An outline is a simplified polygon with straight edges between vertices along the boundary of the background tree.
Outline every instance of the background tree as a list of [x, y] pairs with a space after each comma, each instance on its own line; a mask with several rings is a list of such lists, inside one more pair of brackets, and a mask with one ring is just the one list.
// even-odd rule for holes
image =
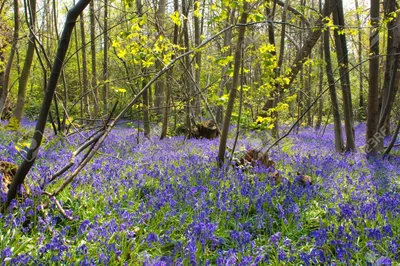
[[[0, 75], [0, 84], [1, 88], [0, 101], [0, 119], [3, 118], [3, 114], [4, 110], [7, 105], [7, 101], [9, 101], [8, 97], [9, 93], [9, 86], [12, 67], [17, 48], [18, 41], [19, 37], [19, 0], [13, 0], [14, 22], [14, 28], [12, 40], [11, 49], [5, 68], [1, 66]], [[9, 36], [8, 29], [5, 22], [1, 20], [1, 33], [2, 37], [1, 40], [2, 44], [0, 48], [0, 61], [3, 62], [1, 65], [4, 65], [4, 50], [7, 43], [11, 40], [7, 40], [7, 36]], [[0, 12], [0, 17], [2, 20], [2, 15]]]
[[29, 33], [28, 42], [29, 40], [26, 55], [19, 82], [17, 100], [12, 116], [10, 120], [10, 128], [18, 128], [23, 115], [24, 107], [25, 106], [26, 92], [28, 82], [35, 51], [35, 37], [36, 11], [36, 0], [25, 1], [25, 14], [28, 26], [31, 32]]
[[[218, 160], [220, 167], [223, 164], [225, 157], [226, 144], [228, 135], [229, 128], [235, 100], [237, 92], [237, 88], [239, 87], [239, 79], [241, 64], [242, 55], [244, 50], [245, 26], [240, 26], [238, 32], [238, 36], [235, 54], [234, 59], [234, 70], [233, 74], [232, 87], [230, 92], [228, 104], [223, 124], [218, 154]], [[240, 24], [246, 24], [249, 10], [249, 5], [245, 0], [243, 6], [243, 11], [240, 17]]]

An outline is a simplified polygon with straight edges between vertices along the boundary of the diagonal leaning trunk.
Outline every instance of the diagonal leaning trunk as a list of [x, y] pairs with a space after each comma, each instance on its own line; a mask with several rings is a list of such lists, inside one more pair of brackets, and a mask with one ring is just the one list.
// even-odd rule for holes
[[10, 203], [16, 196], [18, 186], [23, 184], [25, 178], [35, 161], [42, 140], [48, 114], [58, 81], [71, 38], [72, 33], [76, 23], [76, 19], [90, 2], [90, 0], [80, 0], [75, 6], [68, 11], [66, 22], [59, 42], [56, 56], [52, 68], [50, 77], [46, 89], [40, 112], [39, 118], [36, 124], [35, 131], [31, 143], [31, 145], [26, 157], [18, 168], [17, 172], [9, 189], [7, 196], [7, 201], [2, 204], [2, 214], [6, 211]]

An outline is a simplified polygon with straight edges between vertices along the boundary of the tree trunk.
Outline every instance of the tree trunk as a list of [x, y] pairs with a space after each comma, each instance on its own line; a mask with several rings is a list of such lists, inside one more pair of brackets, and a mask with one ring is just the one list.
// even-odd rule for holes
[[46, 89], [40, 112], [39, 118], [36, 124], [35, 130], [31, 144], [26, 157], [18, 168], [17, 172], [9, 189], [7, 195], [7, 201], [3, 203], [2, 210], [2, 214], [6, 211], [11, 201], [16, 197], [17, 189], [24, 181], [27, 174], [33, 165], [39, 150], [40, 145], [42, 140], [48, 114], [60, 74], [70, 41], [71, 36], [76, 20], [79, 15], [89, 3], [91, 0], [80, 0], [73, 8], [68, 11], [67, 18], [59, 44], [56, 56], [53, 65], [50, 77]]
[[[186, 127], [188, 130], [189, 136], [190, 138], [191, 128], [192, 127], [191, 122], [192, 122], [191, 117], [193, 102], [194, 102], [192, 98], [194, 95], [194, 85], [191, 78], [193, 75], [191, 60], [190, 56], [186, 56], [184, 62], [185, 83], [186, 91]], [[189, 52], [190, 48], [189, 27], [187, 18], [183, 20], [183, 34], [184, 40], [185, 52]], [[190, 6], [189, 5], [191, 1], [182, 0], [182, 12], [185, 17], [188, 17], [189, 15]]]
[[362, 53], [363, 49], [362, 42], [362, 31], [361, 29], [362, 23], [359, 12], [358, 12], [359, 7], [358, 0], [355, 0], [356, 14], [357, 21], [359, 29], [358, 30], [358, 52], [359, 72], [359, 121], [363, 121], [363, 120], [365, 116], [364, 97], [363, 88], [363, 66], [362, 62], [363, 60]]
[[[224, 94], [224, 92], [225, 86], [230, 92], [230, 86], [228, 83], [229, 78], [226, 74], [227, 71], [229, 67], [229, 63], [228, 65], [222, 67], [221, 74], [221, 79], [217, 95], [220, 99]], [[231, 55], [232, 52], [230, 46], [231, 46], [232, 34], [232, 29], [228, 29], [224, 34], [223, 48], [224, 47], [229, 47], [229, 49], [228, 49], [222, 53], [222, 57], [226, 57]], [[227, 16], [225, 26], [226, 27], [234, 23], [235, 15], [235, 10], [228, 8], [227, 12]], [[223, 118], [223, 107], [222, 105], [218, 105], [216, 109], [216, 119], [218, 124], [222, 126]]]
[[[275, 78], [281, 77], [280, 76], [282, 72], [283, 62], [283, 61], [285, 54], [285, 41], [286, 29], [287, 11], [289, 4], [289, 0], [285, 0], [284, 7], [282, 13], [282, 22], [283, 22], [281, 30], [281, 34], [279, 54], [278, 62], [277, 66], [275, 70]], [[272, 134], [275, 138], [279, 138], [279, 121], [278, 112], [274, 111], [273, 111], [271, 115], [274, 120], [274, 126], [272, 130]], [[280, 99], [280, 94], [276, 92], [272, 92], [274, 93], [273, 102], [272, 101], [273, 108], [276, 108], [278, 103]], [[277, 86], [282, 86], [281, 84], [277, 84]], [[272, 29], [272, 24], [271, 27]]]
[[[60, 37], [58, 31], [58, 20], [57, 16], [58, 12], [57, 3], [60, 1], [53, 0], [53, 5], [52, 3], [53, 9], [53, 20], [56, 37], [57, 41], [59, 41]], [[67, 116], [66, 112], [64, 110], [63, 113], [63, 118], [61, 123], [61, 121], [59, 112], [58, 107], [57, 98], [55, 97], [54, 99], [57, 118], [58, 126], [60, 130], [63, 130], [65, 127]], [[63, 93], [63, 104], [64, 108], [67, 108], [68, 98], [67, 84], [63, 68], [61, 71], [61, 76], [64, 88]], [[74, 0], [74, 4], [75, 4], [75, 0]]]
[[[165, 100], [166, 105], [164, 111], [162, 130], [160, 138], [161, 140], [165, 138], [167, 136], [169, 119], [170, 108], [172, 92], [173, 80], [173, 68], [171, 68], [168, 72], [166, 98], [166, 102]], [[178, 44], [178, 39], [179, 29], [178, 25], [174, 24], [173, 42], [174, 46]], [[174, 12], [179, 12], [179, 2], [178, 0], [174, 0]], [[172, 57], [175, 58], [175, 56]]]
[[2, 87], [0, 99], [0, 120], [1, 118], [8, 99], [9, 87], [10, 76], [13, 63], [13, 60], [16, 52], [19, 36], [19, 2], [18, 0], [14, 0], [13, 2], [14, 16], [14, 29], [13, 36], [12, 45], [10, 53], [4, 73], [4, 78], [2, 84], [1, 82]]
[[[277, 91], [271, 91], [267, 96], [268, 98], [265, 105], [264, 104], [263, 110], [267, 110], [276, 106], [277, 95]], [[275, 36], [275, 31], [273, 23], [271, 22], [272, 23], [268, 23], [267, 32], [268, 30], [268, 40], [270, 44], [276, 47]], [[276, 7], [276, 0], [273, 0], [272, 6], [272, 10], [271, 8], [267, 8], [266, 12], [267, 10], [268, 17], [270, 21], [274, 21], [275, 17]], [[279, 129], [278, 128], [277, 118], [277, 114], [276, 112], [270, 116], [276, 117], [276, 118], [274, 122], [274, 127], [272, 133], [272, 134], [275, 138], [279, 137], [278, 134]], [[275, 68], [275, 76], [278, 71], [279, 71], [280, 67]], [[270, 53], [274, 56], [276, 56], [276, 50], [275, 50]], [[285, 5], [288, 1], [287, 1], [283, 4]]]
[[341, 121], [339, 107], [336, 91], [335, 85], [335, 81], [332, 66], [332, 62], [330, 52], [330, 40], [329, 28], [324, 33], [324, 51], [326, 64], [326, 68], [327, 78], [329, 85], [329, 90], [332, 106], [332, 110], [334, 121], [335, 144], [335, 148], [337, 152], [342, 152], [344, 147], [344, 143], [343, 139]]
[[[311, 64], [308, 64], [306, 72], [307, 74], [307, 82], [306, 89], [307, 87], [306, 94], [306, 105], [307, 107], [311, 105], [312, 91], [312, 82], [311, 77], [312, 69]], [[308, 127], [312, 127], [312, 116], [311, 111], [307, 113], [307, 125]]]
[[346, 37], [344, 33], [339, 34], [338, 30], [343, 30], [344, 25], [344, 17], [342, 0], [337, 0], [333, 13], [333, 21], [335, 25], [338, 25], [338, 29], [335, 30], [334, 34], [338, 61], [339, 67], [340, 79], [342, 90], [343, 99], [344, 117], [345, 122], [346, 142], [346, 151], [355, 151], [354, 128], [352, 101], [350, 83], [350, 79], [348, 71], [348, 52], [347, 48]]
[[[79, 100], [79, 107], [80, 105], [79, 113], [81, 118], [85, 117], [84, 116], [84, 108], [83, 99], [84, 91], [82, 79], [81, 69], [80, 58], [79, 53], [76, 53], [77, 65], [78, 80], [79, 88], [79, 92], [81, 96]], [[79, 47], [79, 43], [78, 38], [77, 28], [75, 26], [74, 31], [74, 39], [76, 47]]]
[[[194, 5], [194, 12], [193, 16], [194, 20], [194, 24], [195, 46], [197, 47], [201, 42], [200, 36], [202, 31], [200, 23], [200, 2], [196, 1]], [[195, 76], [194, 76], [197, 88], [201, 88], [201, 64], [202, 56], [201, 51], [197, 51], [195, 55]], [[194, 108], [196, 116], [202, 115], [201, 114], [201, 101], [200, 94], [196, 96], [195, 104], [195, 108]]]
[[[157, 80], [155, 86], [155, 100], [154, 104], [156, 109], [157, 114], [162, 114], [164, 109], [160, 108], [163, 105], [164, 101], [165, 87], [165, 83], [164, 78], [160, 78], [162, 79]], [[158, 4], [158, 8], [156, 14], [156, 21], [157, 21], [156, 25], [159, 35], [163, 35], [164, 26], [165, 20], [166, 4], [166, 0], [159, 0]], [[163, 68], [163, 64], [160, 60], [156, 60], [156, 70], [159, 71]]]
[[[238, 37], [234, 60], [234, 68], [232, 86], [230, 94], [227, 108], [223, 124], [223, 126], [219, 148], [218, 157], [218, 163], [220, 167], [223, 165], [225, 157], [226, 145], [230, 123], [237, 91], [239, 84], [239, 80], [241, 64], [242, 55], [245, 47], [244, 48], [245, 27], [239, 27]], [[247, 1], [244, 1], [243, 8], [243, 13], [241, 14], [240, 21], [241, 24], [245, 24], [247, 21], [249, 5]]]
[[90, 118], [89, 99], [89, 87], [88, 72], [87, 63], [86, 42], [86, 36], [85, 27], [84, 16], [83, 11], [80, 17], [81, 40], [82, 42], [82, 68], [83, 88], [84, 96], [83, 94], [84, 104], [84, 111], [86, 116]]
[[367, 112], [366, 133], [366, 139], [367, 147], [366, 151], [368, 155], [376, 154], [378, 150], [377, 140], [374, 136], [378, 130], [379, 108], [379, 40], [379, 32], [378, 28], [379, 24], [379, 0], [371, 0], [371, 7], [370, 12], [371, 24], [372, 28], [370, 34], [370, 48], [369, 53], [371, 57], [369, 64], [369, 83], [368, 106]]
[[91, 67], [92, 67], [91, 71], [92, 75], [91, 80], [91, 89], [93, 90], [94, 114], [97, 117], [99, 113], [98, 98], [99, 100], [98, 93], [97, 78], [96, 45], [96, 35], [95, 37], [96, 31], [94, 1], [90, 1], [90, 37], [91, 41], [90, 45], [91, 49]]
[[[318, 114], [315, 128], [318, 130], [320, 129], [322, 123], [323, 113], [323, 103], [324, 105], [323, 97], [321, 97], [320, 101], [319, 99], [318, 110]], [[324, 73], [322, 65], [321, 66], [319, 69], [319, 80], [318, 95], [320, 95], [323, 91], [323, 77]], [[323, 38], [320, 43], [320, 49], [319, 54], [321, 62], [324, 62], [324, 43]], [[319, 9], [321, 13], [322, 11], [322, 2], [323, 1], [319, 0]]]
[[[300, 49], [297, 53], [290, 70], [288, 75], [286, 76], [290, 81], [280, 88], [280, 94], [282, 94], [284, 90], [290, 87], [294, 81], [298, 73], [301, 69], [305, 60], [309, 57], [313, 48], [317, 42], [321, 35], [324, 28], [325, 23], [325, 18], [329, 16], [331, 13], [335, 4], [335, 0], [326, 0], [321, 15], [316, 22], [314, 27], [310, 30], [308, 35], [304, 43]], [[265, 110], [268, 103], [262, 108]]]
[[[378, 131], [382, 131], [386, 135], [390, 135], [390, 125], [389, 120], [391, 111], [393, 107], [394, 101], [396, 98], [399, 82], [399, 76], [398, 72], [399, 66], [399, 57], [398, 53], [400, 52], [400, 21], [396, 16], [394, 19], [388, 22], [387, 51], [386, 64], [385, 76], [382, 97], [382, 104], [379, 118]], [[392, 0], [386, 0], [384, 6], [385, 12], [385, 16], [389, 18], [396, 10], [396, 1]], [[379, 143], [380, 144], [379, 149], [383, 149], [383, 139], [381, 139]], [[385, 128], [385, 131], [380, 129]], [[389, 56], [393, 54], [395, 56]]]
[[[35, 38], [31, 32], [29, 35], [29, 41], [26, 55], [24, 64], [19, 81], [17, 101], [12, 117], [10, 120], [11, 127], [17, 127], [20, 125], [20, 121], [23, 115], [24, 108], [25, 104], [26, 94], [27, 85], [29, 77], [34, 55], [35, 43]], [[30, 18], [28, 19], [29, 27], [34, 31], [35, 24], [36, 20], [36, 0], [29, 0], [29, 4], [28, 7], [29, 11], [25, 12], [30, 14]]]
[[[143, 113], [144, 133], [146, 137], [150, 136], [150, 130], [149, 109], [149, 103], [148, 90], [144, 91], [142, 96], [143, 100]], [[143, 5], [141, 0], [137, 0], [136, 3], [138, 16], [140, 19], [143, 15]], [[146, 87], [147, 81], [147, 69], [142, 67], [141, 72], [143, 77], [142, 78], [142, 88]]]
[[108, 89], [109, 85], [108, 78], [108, 60], [109, 62], [108, 53], [109, 46], [108, 43], [108, 0], [104, 0], [104, 26], [103, 30], [104, 34], [104, 44], [103, 48], [104, 52], [103, 65], [103, 83], [104, 81], [103, 87], [103, 91], [102, 95], [103, 105], [104, 112], [107, 113], [108, 107]]

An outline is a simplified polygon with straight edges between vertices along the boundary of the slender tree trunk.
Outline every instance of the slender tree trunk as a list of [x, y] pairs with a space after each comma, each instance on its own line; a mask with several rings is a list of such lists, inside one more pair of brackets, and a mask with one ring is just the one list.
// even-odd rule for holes
[[99, 112], [98, 99], [99, 99], [98, 94], [97, 78], [96, 45], [96, 38], [95, 34], [96, 34], [95, 13], [94, 0], [90, 2], [90, 37], [91, 41], [90, 45], [91, 49], [91, 68], [92, 66], [91, 73], [92, 73], [91, 80], [91, 88], [93, 91], [94, 101], [94, 116], [98, 116]]
[[[400, 56], [398, 54], [400, 51], [400, 21], [398, 17], [395, 17], [394, 19], [388, 22], [387, 50], [386, 54], [390, 55], [386, 57], [386, 66], [383, 90], [382, 91], [382, 96], [381, 100], [382, 104], [379, 118], [378, 131], [382, 131], [379, 129], [385, 128], [384, 132], [386, 136], [390, 134], [390, 125], [389, 121], [390, 115], [396, 96], [398, 89], [400, 75], [398, 73]], [[386, 0], [384, 6], [385, 12], [385, 16], [389, 18], [396, 10], [396, 1], [392, 0]], [[383, 140], [381, 137], [379, 144], [379, 150], [383, 149]], [[395, 56], [389, 56], [393, 54]]]
[[[79, 88], [79, 92], [82, 97], [81, 96], [79, 101], [80, 105], [80, 111], [79, 113], [81, 118], [85, 117], [84, 116], [84, 110], [83, 97], [84, 91], [82, 79], [80, 63], [80, 57], [79, 53], [76, 53], [77, 65], [78, 80]], [[78, 28], [74, 27], [75, 46], [78, 47], [79, 47], [79, 45], [77, 29]]]
[[[29, 41], [26, 55], [24, 64], [19, 81], [17, 101], [10, 123], [12, 127], [14, 126], [18, 127], [23, 114], [25, 104], [27, 84], [29, 79], [30, 72], [33, 60], [34, 55], [35, 43], [35, 38], [31, 32], [29, 35]], [[33, 31], [36, 23], [36, 0], [29, 0], [29, 4], [27, 9], [30, 11], [25, 13], [30, 14], [30, 18], [26, 20], [28, 20], [28, 25]]]
[[[279, 55], [278, 62], [277, 66], [275, 70], [275, 77], [277, 78], [281, 76], [282, 70], [285, 53], [285, 43], [286, 29], [286, 25], [285, 23], [287, 19], [287, 11], [289, 4], [289, 0], [285, 0], [285, 2], [282, 13], [282, 22], [285, 22], [282, 24], [281, 33]], [[278, 113], [279, 112], [273, 111], [271, 115], [274, 120], [274, 126], [272, 130], [272, 134], [275, 138], [279, 138], [279, 120]], [[276, 108], [279, 101], [280, 101], [281, 95], [281, 94], [278, 89], [278, 92], [274, 91], [273, 103], [272, 101], [273, 108]], [[278, 86], [282, 86], [282, 84], [275, 84]]]
[[[143, 100], [143, 112], [144, 132], [145, 136], [150, 136], [150, 131], [149, 110], [149, 101], [148, 92], [149, 91], [145, 90], [142, 96]], [[142, 67], [141, 72], [143, 77], [142, 78], [142, 89], [146, 86], [148, 78], [147, 77], [147, 72], [148, 72], [146, 68]], [[140, 19], [143, 15], [143, 7], [142, 0], [137, 0], [136, 3], [138, 16]]]
[[108, 52], [109, 47], [108, 42], [108, 0], [104, 0], [104, 26], [103, 30], [104, 34], [104, 44], [103, 48], [104, 52], [103, 65], [103, 83], [104, 81], [103, 88], [103, 95], [102, 93], [103, 106], [104, 112], [107, 113], [108, 109], [108, 89], [109, 85], [108, 78], [108, 67], [109, 63]]
[[[247, 28], [243, 27], [239, 27], [238, 37], [234, 60], [234, 68], [232, 86], [230, 94], [227, 108], [224, 120], [223, 125], [220, 142], [218, 156], [218, 163], [220, 167], [223, 165], [225, 157], [226, 145], [230, 123], [237, 91], [239, 85], [239, 80], [242, 54], [244, 50], [244, 45], [245, 29]], [[245, 24], [247, 21], [249, 5], [247, 1], [244, 1], [243, 8], [243, 13], [241, 14], [240, 21], [241, 24]]]
[[[315, 24], [316, 26], [311, 29], [301, 48], [299, 49], [293, 62], [290, 71], [288, 71], [289, 74], [285, 77], [290, 80], [285, 85], [280, 87], [280, 93], [282, 94], [284, 90], [290, 87], [294, 81], [297, 75], [301, 69], [306, 58], [308, 58], [313, 48], [322, 34], [324, 27], [326, 23], [325, 18], [330, 15], [336, 2], [333, 0], [326, 0], [321, 15], [318, 19]], [[264, 110], [268, 105], [268, 101], [263, 108]]]
[[344, 145], [342, 130], [340, 114], [338, 101], [336, 92], [334, 74], [333, 75], [332, 62], [330, 52], [330, 40], [329, 28], [324, 33], [324, 50], [326, 66], [327, 79], [329, 84], [329, 90], [332, 106], [332, 110], [334, 121], [335, 144], [335, 148], [337, 152], [343, 151]]
[[[202, 28], [201, 30], [200, 19], [201, 16], [200, 11], [200, 3], [199, 1], [195, 1], [194, 8], [194, 28], [195, 42], [194, 42], [196, 47], [201, 44], [201, 39], [200, 39]], [[201, 64], [202, 56], [201, 51], [197, 51], [195, 55], [195, 62], [196, 64], [194, 70], [195, 68], [195, 74], [194, 79], [195, 77], [196, 86], [201, 89]], [[195, 105], [195, 112], [196, 116], [202, 115], [201, 114], [201, 100], [200, 95], [197, 95]]]
[[[164, 102], [165, 86], [165, 82], [164, 78], [160, 78], [162, 79], [157, 80], [155, 84], [155, 100], [154, 104], [156, 109], [157, 114], [162, 114], [164, 109], [160, 108]], [[156, 13], [156, 17], [157, 25], [156, 25], [158, 32], [160, 35], [164, 35], [165, 12], [166, 12], [166, 0], [159, 0], [158, 3], [158, 8]], [[157, 60], [155, 66], [156, 66], [156, 70], [159, 71], [163, 68], [163, 63], [159, 60]]]
[[[148, 93], [146, 90], [143, 94], [143, 114], [144, 132], [145, 136], [149, 137], [150, 135], [150, 126], [149, 107], [149, 100]], [[148, 72], [146, 68], [142, 68], [142, 76], [143, 74], [142, 83], [142, 88], [144, 88], [148, 82], [147, 73]]]
[[[228, 82], [228, 77], [226, 73], [229, 67], [229, 63], [228, 65], [222, 67], [221, 74], [221, 80], [219, 86], [218, 92], [217, 94], [219, 98], [223, 96], [225, 87], [230, 91], [230, 85]], [[224, 38], [223, 47], [229, 47], [229, 49], [228, 49], [222, 53], [222, 56], [225, 57], [231, 55], [232, 51], [231, 47], [230, 49], [232, 37], [232, 29], [228, 29], [224, 34]], [[235, 15], [235, 10], [228, 8], [227, 13], [228, 14], [226, 20], [225, 27], [227, 27], [232, 24], [234, 23]], [[216, 117], [217, 123], [222, 126], [223, 118], [223, 108], [222, 104], [217, 106]]]
[[392, 139], [384, 153], [384, 157], [385, 157], [390, 154], [391, 151], [394, 146], [395, 143], [397, 139], [398, 134], [399, 136], [400, 128], [400, 120], [398, 120], [397, 123], [396, 130], [395, 128], [394, 133]]
[[[277, 103], [276, 102], [278, 98], [278, 92], [274, 91], [272, 91], [268, 96], [268, 98], [264, 107], [263, 106], [263, 110], [268, 110], [275, 107]], [[268, 24], [267, 32], [268, 30], [268, 40], [270, 44], [276, 47], [275, 36], [275, 31], [273, 23], [272, 22]], [[276, 1], [274, 0], [270, 2], [272, 2], [272, 9], [267, 7], [267, 11], [268, 17], [270, 21], [274, 21], [276, 9]], [[275, 113], [270, 115], [273, 117], [277, 117], [276, 118], [274, 122], [274, 127], [272, 133], [272, 134], [275, 138], [279, 137], [278, 134], [279, 129], [278, 128], [277, 113], [275, 112]], [[275, 70], [275, 77], [280, 71], [279, 62], [278, 66]], [[276, 56], [276, 50], [275, 50], [270, 53], [274, 56]], [[283, 56], [279, 57], [283, 60]], [[277, 60], [281, 62], [281, 59]]]
[[80, 17], [80, 25], [81, 33], [82, 47], [81, 52], [82, 50], [82, 72], [83, 84], [84, 98], [83, 96], [84, 102], [84, 111], [87, 117], [90, 117], [89, 98], [89, 89], [88, 70], [87, 63], [86, 42], [86, 38], [85, 25], [84, 16], [83, 11]]
[[[184, 71], [185, 75], [186, 97], [187, 97], [186, 102], [186, 126], [190, 137], [191, 131], [191, 126], [192, 128], [191, 121], [192, 123], [191, 117], [193, 102], [194, 102], [192, 98], [194, 94], [194, 85], [191, 78], [193, 75], [191, 60], [190, 56], [186, 56], [184, 61], [185, 65], [185, 69]], [[189, 27], [187, 18], [183, 20], [183, 33], [185, 50], [187, 53], [190, 49]], [[182, 12], [185, 17], [188, 17], [189, 15], [190, 6], [189, 5], [191, 1], [186, 0], [182, 0]]]
[[363, 86], [363, 67], [362, 60], [363, 62], [362, 50], [363, 52], [362, 39], [361, 20], [359, 12], [359, 5], [358, 0], [355, 0], [356, 14], [357, 22], [359, 27], [358, 32], [358, 52], [359, 72], [359, 121], [362, 121], [365, 115], [364, 99]]
[[378, 150], [378, 146], [376, 142], [375, 135], [378, 130], [379, 108], [379, 41], [379, 32], [378, 28], [379, 24], [379, 0], [371, 0], [371, 7], [370, 12], [371, 24], [372, 28], [370, 34], [370, 49], [369, 53], [371, 57], [369, 65], [369, 87], [368, 102], [366, 130], [367, 154], [375, 154]]
[[[311, 64], [308, 64], [307, 69], [306, 67], [307, 79], [306, 89], [307, 87], [306, 94], [306, 105], [307, 107], [311, 105], [312, 89], [312, 82], [311, 77], [312, 69]], [[313, 122], [312, 121], [312, 116], [311, 111], [307, 113], [307, 125], [308, 127], [312, 127]]]
[[10, 76], [14, 58], [16, 51], [18, 43], [19, 35], [19, 2], [18, 0], [14, 0], [13, 2], [14, 14], [14, 29], [13, 36], [12, 45], [10, 53], [4, 73], [4, 80], [3, 80], [1, 93], [0, 100], [0, 119], [1, 119], [4, 109], [5, 106], [8, 99], [9, 87]]
[[[57, 5], [58, 1], [54, 0], [53, 1], [53, 20], [56, 37], [56, 38], [59, 43], [60, 38], [58, 30], [58, 20], [57, 16], [58, 12], [58, 8]], [[65, 127], [67, 116], [66, 112], [64, 110], [63, 113], [63, 117], [62, 121], [61, 121], [58, 108], [57, 98], [55, 97], [54, 99], [58, 125], [60, 130], [63, 130]], [[65, 77], [64, 71], [62, 68], [61, 72], [61, 76], [63, 84], [64, 89], [63, 92], [63, 104], [65, 109], [67, 108], [68, 100], [68, 94], [66, 78]], [[74, 4], [75, 4], [75, 0], [74, 0]]]
[[338, 0], [334, 9], [333, 16], [333, 22], [340, 27], [334, 32], [338, 60], [340, 77], [341, 84], [343, 97], [344, 117], [345, 121], [346, 143], [346, 151], [355, 151], [354, 128], [352, 101], [350, 83], [350, 79], [348, 71], [348, 53], [346, 41], [346, 37], [344, 33], [340, 34], [338, 31], [343, 29], [344, 25], [344, 17], [342, 0]]
[[[315, 127], [317, 130], [320, 129], [322, 123], [323, 115], [323, 109], [324, 101], [322, 96], [320, 100], [319, 99], [318, 110], [318, 114], [316, 123], [316, 127]], [[318, 95], [320, 95], [323, 91], [323, 77], [324, 73], [322, 65], [321, 66], [319, 69], [319, 80]], [[320, 44], [320, 49], [319, 54], [321, 62], [324, 62], [324, 42], [322, 37]], [[322, 12], [322, 2], [323, 1], [319, 0], [319, 11]]]
[[[173, 80], [173, 66], [168, 72], [166, 97], [166, 105], [164, 110], [163, 123], [162, 130], [160, 138], [161, 140], [167, 136], [169, 119], [170, 108], [172, 92]], [[174, 24], [174, 27], [173, 44], [177, 46], [178, 42], [179, 29], [178, 25]], [[179, 2], [178, 0], [174, 0], [174, 12], [179, 12]], [[172, 57], [175, 58], [175, 56]]]

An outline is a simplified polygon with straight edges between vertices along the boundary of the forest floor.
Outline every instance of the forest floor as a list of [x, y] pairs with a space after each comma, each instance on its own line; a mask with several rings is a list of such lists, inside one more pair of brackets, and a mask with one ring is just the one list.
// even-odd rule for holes
[[[50, 193], [67, 177], [63, 176], [53, 184], [47, 185], [46, 181], [69, 161], [72, 153], [84, 138], [78, 134], [62, 140], [48, 132], [43, 147], [27, 180], [31, 196], [20, 203], [14, 202], [10, 212], [0, 216], [0, 261], [12, 264], [33, 265], [45, 264], [120, 265], [312, 265], [320, 264], [339, 265], [390, 265], [400, 263], [400, 158], [367, 160], [362, 152], [342, 155], [334, 152], [333, 131], [329, 125], [323, 136], [312, 129], [303, 129], [287, 138], [271, 152], [270, 157], [274, 160], [282, 178], [278, 184], [271, 177], [270, 170], [259, 166], [245, 171], [229, 166], [222, 170], [216, 165], [219, 140], [186, 140], [182, 137], [173, 137], [161, 141], [155, 137], [149, 140], [137, 134], [136, 129], [122, 126], [112, 132], [96, 156], [66, 189], [56, 197], [71, 220], [63, 216], [52, 199], [49, 207], [40, 212], [39, 202], [47, 196], [41, 196], [43, 187]], [[0, 133], [0, 160], [19, 163], [21, 157], [16, 146], [32, 130], [32, 124], [25, 123], [25, 131], [17, 134], [3, 130]], [[252, 133], [239, 139], [237, 151], [260, 147], [265, 137], [262, 133]], [[356, 130], [357, 146], [364, 145], [365, 125], [357, 125]], [[311, 176], [314, 184], [304, 186], [296, 180], [297, 172]], [[232, 147], [233, 137], [227, 144]]]

